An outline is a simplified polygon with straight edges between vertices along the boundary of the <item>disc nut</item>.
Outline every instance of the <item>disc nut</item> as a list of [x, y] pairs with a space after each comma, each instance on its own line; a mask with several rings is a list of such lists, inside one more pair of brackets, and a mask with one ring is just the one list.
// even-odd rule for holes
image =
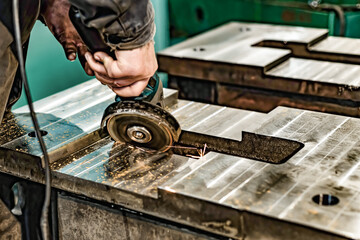
[[132, 126], [127, 129], [127, 134], [130, 139], [135, 142], [140, 143], [147, 143], [151, 141], [152, 140], [152, 136], [150, 132], [145, 127], [141, 126]]
[[133, 133], [133, 136], [137, 139], [142, 139], [146, 136], [141, 132], [137, 131]]

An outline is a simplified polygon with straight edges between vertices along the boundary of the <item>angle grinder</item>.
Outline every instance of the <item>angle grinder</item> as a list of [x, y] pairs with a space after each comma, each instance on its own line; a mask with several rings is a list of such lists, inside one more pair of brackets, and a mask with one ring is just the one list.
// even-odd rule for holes
[[[163, 98], [163, 87], [161, 82], [156, 74], [150, 79], [146, 88], [138, 97], [128, 98], [123, 98], [116, 95], [115, 102], [107, 107], [102, 118], [101, 127], [107, 130], [109, 134], [115, 141], [127, 143], [160, 151], [167, 151], [173, 144], [179, 140], [181, 131], [180, 126], [176, 119], [168, 112], [164, 109]], [[97, 29], [88, 27], [82, 22], [79, 10], [73, 6], [70, 7], [69, 16], [74, 26], [82, 39], [88, 48], [90, 52], [94, 53], [98, 51], [102, 51], [115, 58], [114, 53], [105, 42]]]

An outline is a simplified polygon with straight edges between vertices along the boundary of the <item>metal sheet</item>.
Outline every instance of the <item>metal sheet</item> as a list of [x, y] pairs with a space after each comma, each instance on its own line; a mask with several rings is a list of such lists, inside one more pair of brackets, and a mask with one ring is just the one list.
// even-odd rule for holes
[[[135, 161], [118, 171], [109, 171], [109, 165], [116, 166], [117, 162], [123, 163], [123, 159], [118, 159], [122, 151], [129, 151], [132, 157], [141, 151], [122, 146], [117, 146], [108, 138], [101, 139], [76, 152], [70, 153], [52, 165], [54, 177], [53, 182], [54, 187], [111, 203], [123, 204], [137, 210], [232, 237], [239, 237], [257, 230], [256, 226], [247, 227], [250, 222], [257, 218], [260, 223], [267, 223], [270, 230], [269, 217], [277, 226], [283, 222], [300, 224], [288, 226], [295, 230], [301, 225], [310, 231], [321, 230], [328, 234], [326, 240], [336, 236], [344, 236], [350, 238], [360, 238], [358, 224], [360, 220], [360, 210], [358, 206], [360, 187], [359, 183], [360, 165], [359, 151], [360, 137], [359, 119], [341, 116], [280, 107], [267, 114], [210, 105], [188, 101], [179, 100], [177, 104], [168, 107], [178, 120], [184, 129], [224, 137], [241, 140], [241, 131], [246, 131], [295, 140], [304, 143], [305, 147], [284, 164], [274, 165], [243, 158], [210, 152], [203, 156], [184, 157], [172, 154], [162, 160]], [[46, 143], [53, 150], [63, 145], [65, 141], [71, 142], [90, 131], [89, 124], [100, 122], [100, 113], [107, 100], [79, 111], [80, 104], [65, 106], [60, 95], [56, 103], [48, 98], [48, 102], [61, 112], [67, 112], [66, 117], [54, 123], [43, 124], [44, 129], [48, 129], [54, 135], [45, 138]], [[41, 155], [34, 140], [26, 150], [30, 156], [19, 155], [0, 149], [0, 171], [28, 178], [34, 181], [41, 181], [41, 171], [37, 172], [29, 169], [31, 155]], [[339, 198], [340, 202], [333, 206], [320, 206], [311, 199], [318, 194], [330, 194]], [[96, 102], [97, 98], [84, 92], [74, 102]], [[20, 137], [2, 146], [16, 148], [15, 142], [23, 143], [26, 137]], [[75, 125], [81, 132], [71, 130]], [[57, 111], [51, 115], [61, 116]], [[224, 228], [218, 226], [224, 224]]]
[[351, 64], [337, 63], [314, 60], [303, 59], [297, 58], [290, 58], [290, 59], [279, 65], [275, 67], [271, 70], [266, 72], [266, 75], [276, 77], [305, 80], [315, 82], [319, 82], [323, 83], [334, 84], [338, 86], [348, 86], [354, 88], [353, 90], [356, 91], [360, 86], [359, 74], [360, 74], [360, 65]]
[[[360, 216], [358, 212], [349, 209], [356, 209], [358, 204], [356, 200], [360, 189], [349, 184], [351, 176], [355, 177], [359, 167], [357, 154], [359, 145], [359, 120], [340, 116], [283, 108], [278, 108], [271, 114], [275, 116], [256, 131], [256, 132], [294, 139], [305, 143], [305, 148], [284, 164], [280, 166], [275, 166], [243, 159], [239, 162], [236, 158], [217, 154], [208, 154], [203, 160], [194, 162], [162, 187], [178, 193], [189, 195], [195, 195], [203, 199], [241, 209], [245, 209], [310, 226], [315, 226], [325, 230], [343, 233], [352, 238], [356, 238], [360, 235], [357, 225]], [[326, 207], [317, 205], [312, 201], [312, 197], [322, 193], [328, 193], [340, 198], [340, 203], [335, 206]], [[341, 218], [347, 218], [346, 224], [334, 223]]]
[[[268, 25], [258, 25], [235, 23], [231, 23], [213, 30], [166, 49], [160, 52], [159, 55], [183, 58], [189, 58], [201, 60], [225, 62], [229, 63], [253, 66], [264, 67], [283, 57], [287, 56], [291, 52], [288, 50], [280, 50], [278, 49], [250, 47], [254, 44], [260, 42], [265, 38], [266, 39], [269, 32], [267, 27]], [[306, 42], [313, 38], [312, 34], [321, 35], [326, 34], [326, 31], [322, 30], [312, 29], [308, 32], [303, 28], [299, 28], [295, 30], [290, 28], [278, 29], [280, 30], [275, 38], [281, 39], [284, 37], [289, 40], [297, 40]]]
[[[327, 37], [327, 30], [260, 24], [253, 24], [232, 22], [204, 33], [161, 51], [158, 56], [160, 70], [166, 72], [171, 76], [169, 82], [170, 86], [179, 89], [183, 98], [202, 101], [206, 98], [206, 102], [267, 112], [279, 105], [290, 106], [305, 109], [360, 117], [359, 105], [360, 97], [360, 83], [358, 79], [360, 58], [356, 46], [359, 41], [355, 39]], [[197, 94], [198, 90], [192, 87], [201, 84], [202, 80], [207, 82], [206, 89], [207, 96]], [[256, 92], [257, 96], [253, 97], [252, 92]], [[256, 104], [259, 100], [265, 104]]]
[[319, 52], [325, 52], [341, 54], [350, 55], [360, 55], [360, 48], [359, 50], [360, 39], [349, 38], [339, 37], [330, 36], [325, 39], [309, 47], [310, 51]]
[[[355, 49], [360, 40], [335, 37], [323, 40], [327, 35], [327, 30], [307, 28], [232, 22], [207, 32], [159, 52], [160, 69], [174, 75], [201, 78], [196, 71], [198, 66], [194, 65], [190, 68], [181, 68], [173, 58], [184, 61], [197, 60], [213, 63], [220, 63], [233, 64], [250, 67], [255, 69], [259, 67], [263, 70], [258, 73], [266, 75], [258, 77], [263, 80], [252, 84], [257, 77], [253, 76], [246, 79], [234, 78], [230, 82], [235, 84], [260, 87], [264, 89], [272, 87], [268, 83], [266, 76], [287, 79], [287, 85], [293, 84], [292, 79], [312, 83], [335, 84], [339, 86], [349, 86], [353, 91], [360, 86], [357, 76], [360, 70], [358, 65], [307, 59], [300, 59], [295, 57], [310, 57], [296, 52], [284, 49], [253, 46], [264, 41], [273, 41], [280, 42], [286, 45], [291, 43], [302, 44], [306, 47], [316, 44], [309, 49], [318, 52], [337, 54], [352, 54], [360, 60], [360, 56]], [[229, 82], [225, 73], [221, 79], [219, 74], [217, 75], [218, 79], [214, 78], [216, 72], [225, 71], [221, 65], [215, 65], [207, 73], [203, 73], [204, 79], [219, 82]], [[301, 93], [301, 89], [284, 88], [279, 90]], [[228, 78], [235, 73], [228, 70]], [[336, 96], [329, 93], [324, 95], [330, 97]], [[346, 57], [339, 56], [339, 61]]]
[[264, 67], [289, 54], [291, 50], [281, 49], [252, 47], [264, 41], [276, 41], [286, 43], [284, 44], [293, 42], [301, 44], [309, 45], [327, 36], [328, 31], [323, 29], [282, 26], [278, 26], [266, 24], [257, 24], [233, 22], [224, 25], [195, 37], [189, 39], [181, 43], [163, 50], [158, 54], [161, 56], [166, 56], [182, 58], [187, 58], [211, 61], [215, 61], [254, 66], [260, 67]]
[[[45, 138], [49, 152], [53, 151], [94, 131], [99, 128], [104, 111], [107, 106], [114, 102], [115, 94], [106, 87], [102, 85], [95, 79], [68, 90], [56, 94], [35, 103], [34, 107], [38, 114], [41, 129], [47, 132]], [[31, 119], [28, 113], [27, 105], [14, 111], [15, 118], [5, 122], [5, 127], [0, 130], [0, 134], [4, 139], [2, 146], [34, 155], [41, 156], [41, 149], [37, 143], [37, 139], [26, 134], [33, 130]], [[177, 97], [177, 92], [166, 88], [164, 92], [165, 103], [172, 104]], [[9, 135], [8, 130], [10, 127], [14, 131]]]

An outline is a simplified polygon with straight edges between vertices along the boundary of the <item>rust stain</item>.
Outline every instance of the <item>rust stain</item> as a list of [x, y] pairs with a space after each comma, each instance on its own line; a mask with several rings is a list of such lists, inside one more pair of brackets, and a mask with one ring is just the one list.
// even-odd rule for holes
[[282, 12], [282, 19], [287, 22], [292, 22], [296, 21], [296, 15], [295, 11], [290, 10], [286, 10]]
[[294, 10], [286, 10], [282, 12], [282, 20], [286, 22], [290, 22], [307, 23], [311, 23], [312, 21], [312, 17], [311, 13], [305, 12], [297, 12]]

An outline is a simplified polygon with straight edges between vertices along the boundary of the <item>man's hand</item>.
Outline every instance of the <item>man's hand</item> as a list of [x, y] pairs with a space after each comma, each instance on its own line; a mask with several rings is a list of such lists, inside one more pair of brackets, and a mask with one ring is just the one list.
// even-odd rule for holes
[[103, 52], [97, 52], [93, 55], [88, 52], [86, 54], [86, 59], [90, 67], [99, 81], [107, 85], [118, 95], [122, 97], [135, 97], [140, 95], [147, 85], [149, 80], [154, 74], [158, 67], [154, 48], [154, 44], [152, 41], [142, 47], [131, 50], [119, 50], [115, 52], [116, 60], [115, 60], [107, 54]]
[[78, 53], [80, 61], [85, 71], [89, 75], [94, 75], [88, 64], [86, 62], [84, 57], [86, 52], [87, 52], [87, 48], [81, 39], [71, 22], [69, 16], [69, 11], [70, 5], [68, 0], [45, 0], [41, 10], [41, 14], [46, 24], [57, 40], [62, 45], [66, 55], [67, 59], [71, 61], [75, 61], [77, 52]]

